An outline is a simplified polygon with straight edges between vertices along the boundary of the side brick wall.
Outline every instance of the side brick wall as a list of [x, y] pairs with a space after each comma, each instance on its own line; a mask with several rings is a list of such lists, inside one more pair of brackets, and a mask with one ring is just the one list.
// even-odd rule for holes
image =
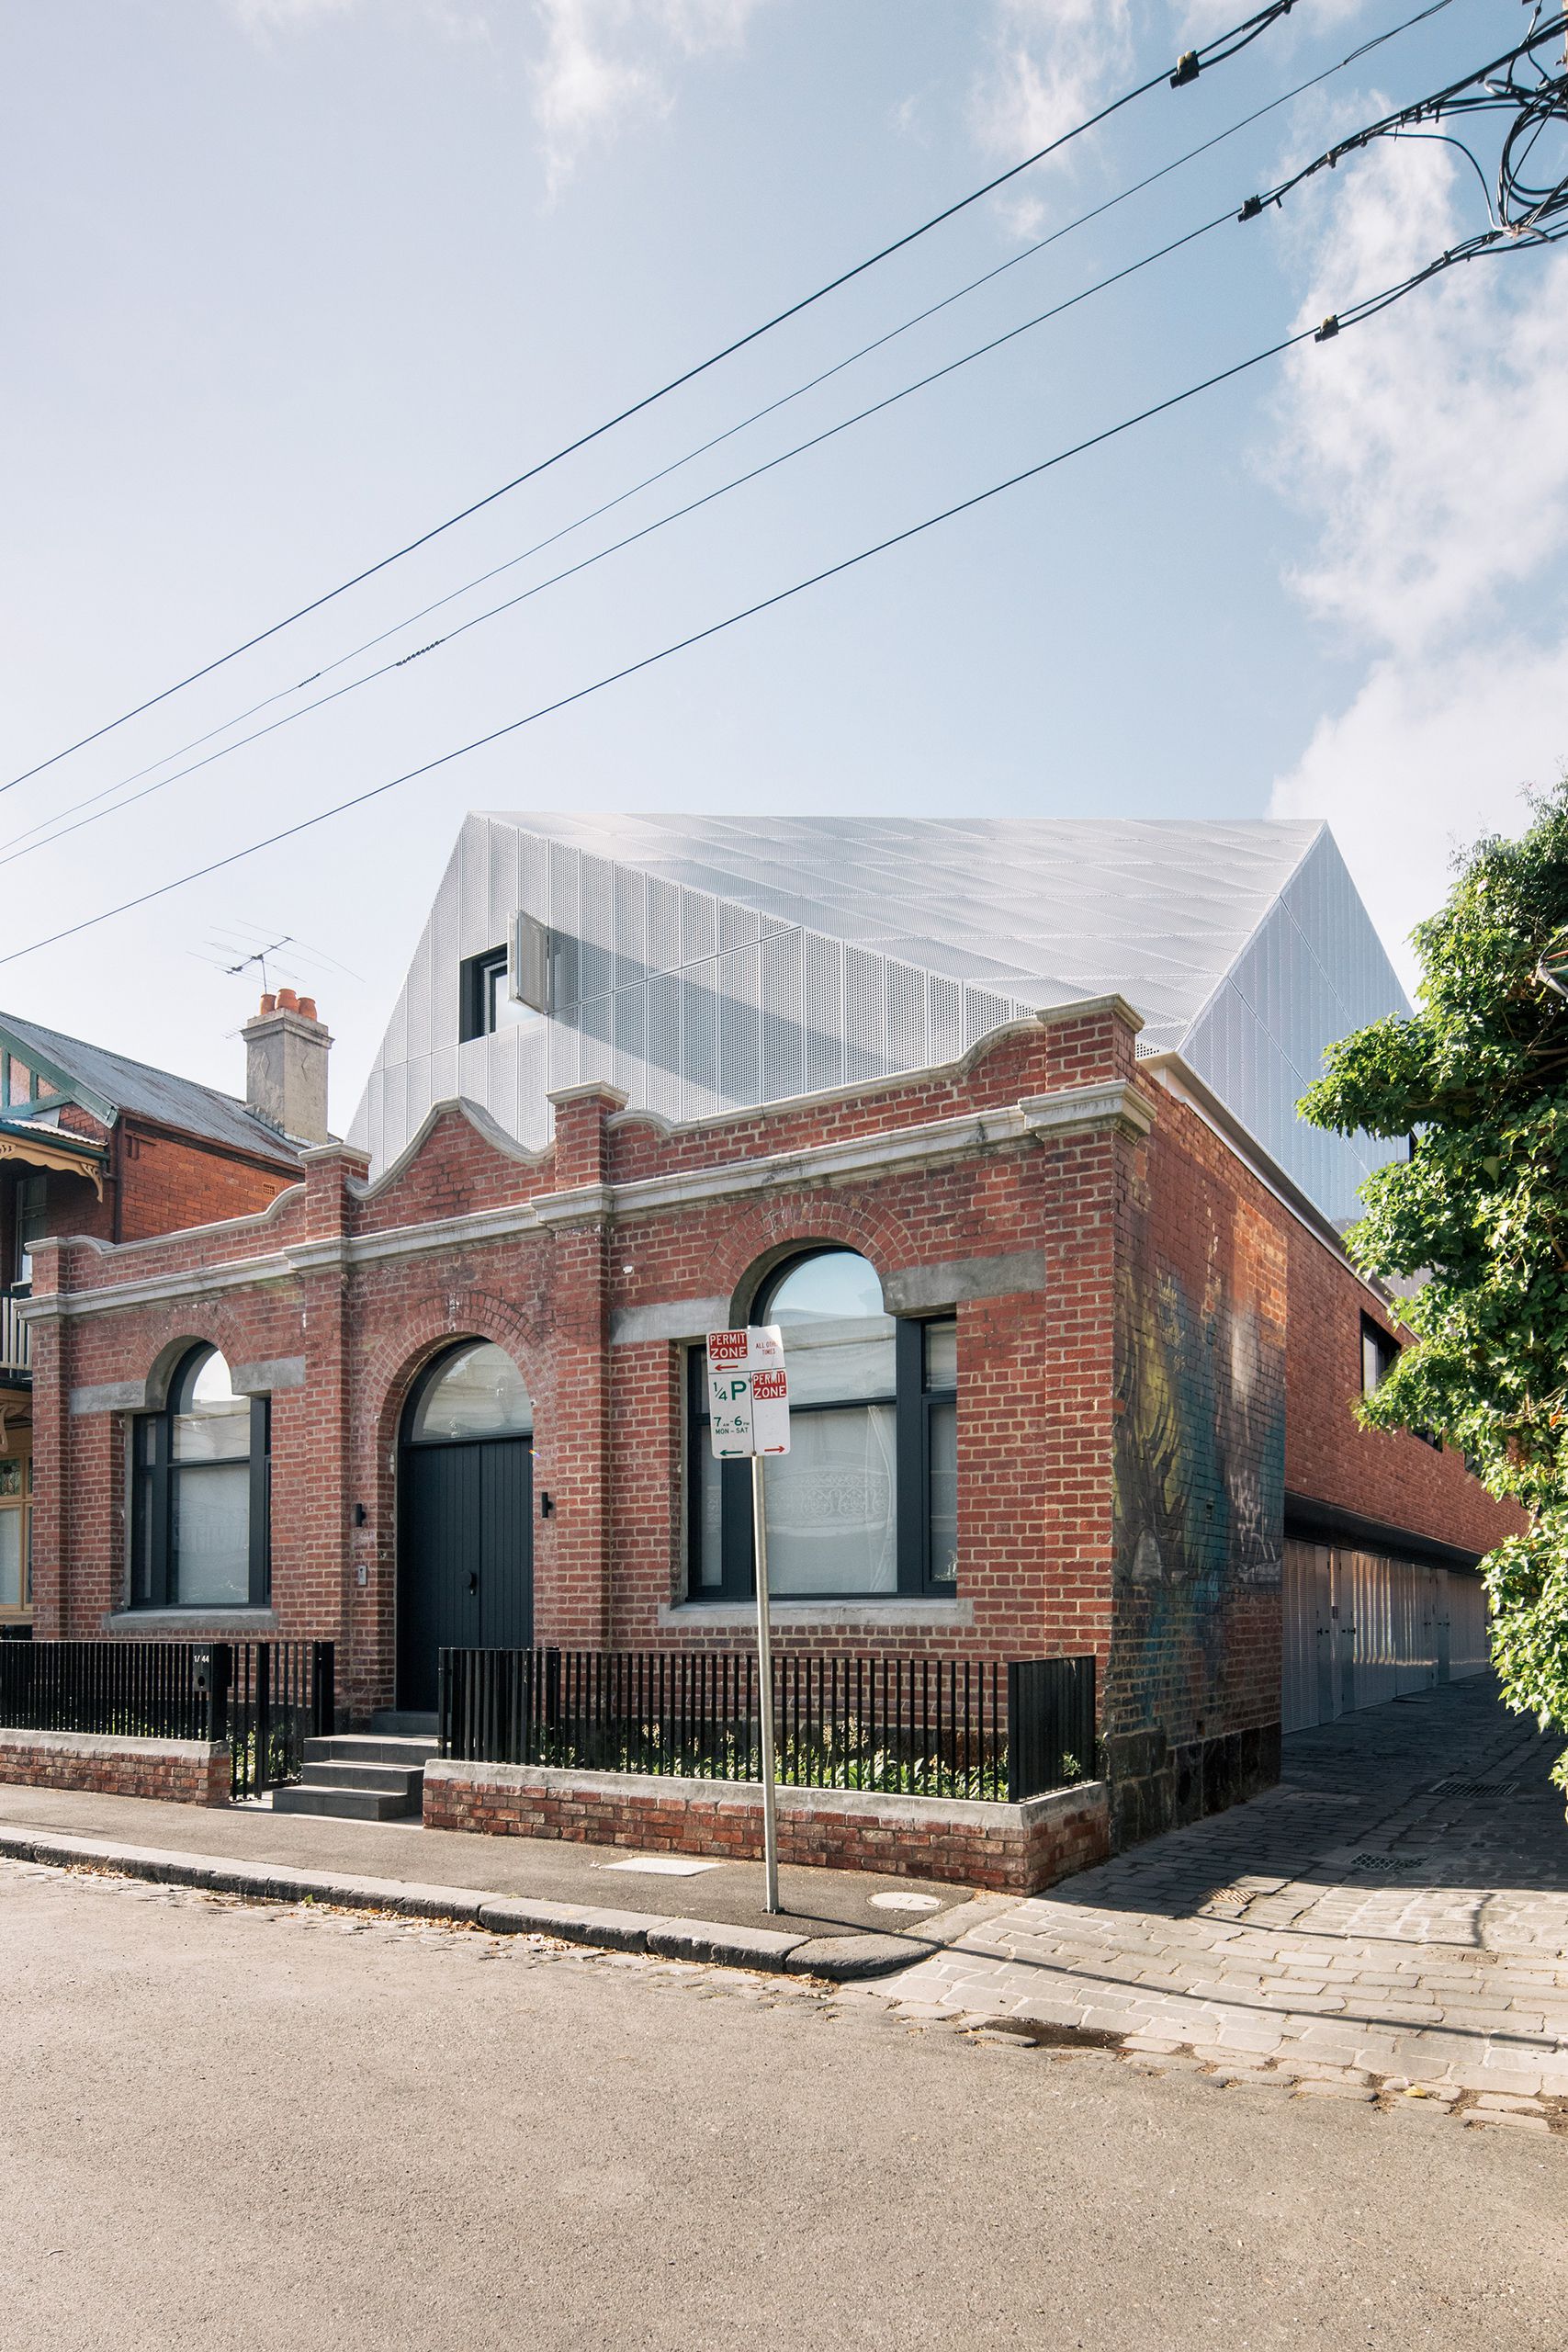
[[[865, 1797], [789, 1787], [777, 1791], [778, 1849], [784, 1863], [917, 1877], [1001, 1893], [1033, 1894], [1106, 1858], [1110, 1850], [1109, 1810], [1103, 1784], [1089, 1783], [1015, 1806]], [[437, 1762], [425, 1767], [423, 1813], [425, 1826], [506, 1836], [523, 1836], [740, 1860], [762, 1855], [761, 1787], [558, 1771], [531, 1768]]]
[[0, 1728], [0, 1783], [83, 1791], [206, 1806], [228, 1805], [231, 1793], [231, 1758], [227, 1745], [48, 1732]]

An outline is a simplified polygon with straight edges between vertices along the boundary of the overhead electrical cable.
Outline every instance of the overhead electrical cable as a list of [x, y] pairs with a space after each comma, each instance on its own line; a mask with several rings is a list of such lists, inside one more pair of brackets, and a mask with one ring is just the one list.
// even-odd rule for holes
[[[1548, 122], [1568, 122], [1568, 72], [1548, 73], [1539, 53], [1568, 38], [1568, 11], [1560, 10], [1543, 20], [1539, 6], [1529, 35], [1499, 56], [1438, 90], [1389, 113], [1338, 141], [1264, 194], [1250, 198], [1240, 217], [1253, 220], [1321, 171], [1335, 169], [1341, 161], [1381, 138], [1408, 136], [1426, 126], [1460, 117], [1508, 113], [1514, 117], [1502, 146], [1495, 205], [1489, 196], [1489, 211], [1495, 230], [1514, 238], [1536, 235], [1544, 222], [1568, 210], [1568, 177], [1529, 184], [1522, 177], [1524, 164]], [[1534, 81], [1520, 81], [1521, 68], [1534, 71]]]
[[876, 401], [514, 594], [467, 618], [426, 646], [381, 665], [183, 767], [115, 800], [20, 846], [6, 845], [0, 867], [35, 854], [94, 824], [140, 804], [166, 788], [442, 647], [754, 481], [1009, 344], [1235, 220], [1234, 208], [1228, 207], [1199, 226]]
[[488, 492], [323, 593], [0, 786], [7, 791], [151, 709], [391, 566], [786, 323], [944, 224], [1156, 88], [1188, 86], [1207, 65], [1228, 62], [1291, 12], [1296, 0], [1269, 0], [1269, 5], [1179, 60], [1175, 72], [1162, 70], [1113, 98], [1075, 126], [733, 340]]
[[[72, 938], [348, 813], [681, 654], [929, 532], [1310, 341], [1325, 341], [1325, 329], [1303, 328], [1094, 434], [793, 583], [427, 761], [297, 820], [245, 846], [2, 955], [0, 967]], [[1376, 313], [1463, 254], [1446, 254], [1400, 285], [1349, 307], [1337, 319], [1336, 333]]]
[[[522, 553], [506, 557], [501, 564], [491, 564], [487, 571], [479, 571], [457, 587], [434, 598], [400, 621], [392, 621], [390, 628], [382, 628], [286, 687], [277, 687], [273, 694], [264, 694], [261, 699], [231, 715], [219, 727], [207, 727], [200, 736], [195, 736], [172, 752], [167, 752], [114, 783], [107, 783], [96, 793], [87, 793], [83, 799], [74, 799], [51, 816], [44, 816], [20, 832], [14, 832], [7, 842], [0, 842], [0, 849], [16, 849], [39, 832], [50, 832], [50, 840], [59, 840], [62, 832], [50, 832], [50, 829], [67, 816], [75, 816], [80, 809], [94, 809], [99, 802], [113, 799], [115, 793], [124, 793], [132, 783], [141, 783], [141, 779], [161, 767], [167, 767], [169, 760], [184, 760], [189, 751], [200, 751], [202, 743], [211, 743], [215, 737], [227, 733], [231, 727], [241, 727], [262, 710], [268, 710], [275, 702], [287, 701], [292, 694], [300, 694], [351, 662], [386, 643], [388, 639], [402, 635], [402, 630], [416, 628], [422, 621], [507, 571], [513, 571], [536, 555], [598, 520], [711, 451], [800, 399], [904, 335], [1147, 189], [1150, 188], [1285, 106], [1289, 106], [1322, 83], [1328, 83], [1337, 73], [1343, 73], [1375, 50], [1382, 50], [1388, 43], [1421, 25], [1430, 17], [1440, 17], [1448, 7], [1453, 7], [1453, 0], [1429, 0], [1430, 3], [1411, 17], [1406, 17], [1337, 60], [1333, 66], [1324, 66], [1320, 72], [1297, 84], [1153, 172], [1145, 172], [1143, 178], [1132, 182], [1113, 195], [1108, 195], [1100, 205], [1090, 205], [1089, 211], [1079, 211], [1071, 221], [1063, 221], [1062, 225], [1015, 254], [1009, 254], [1010, 258], [969, 279], [951, 294], [942, 294], [941, 300], [926, 304], [924, 311], [917, 311], [868, 343], [863, 344], [829, 367], [823, 367], [816, 377], [807, 377], [807, 380], [759, 407], [732, 425], [714, 434], [677, 458], [623, 490], [614, 499], [604, 499], [600, 505], [592, 505], [583, 515], [576, 515], [571, 522], [565, 522], [557, 532], [550, 532], [546, 538], [537, 538], [530, 548], [522, 548]], [[228, 751], [237, 751], [271, 729], [260, 729], [251, 736], [243, 736], [237, 742], [226, 747]], [[164, 776], [164, 783], [176, 783], [181, 777], [195, 774], [195, 769], [180, 769], [179, 776]], [[333, 696], [322, 696], [322, 701], [308, 703], [308, 710], [321, 710], [323, 701], [331, 701]], [[143, 795], [131, 795], [125, 802], [115, 802], [115, 807], [130, 807], [131, 799], [140, 799]], [[387, 675], [382, 670], [371, 673], [371, 675]], [[9, 864], [9, 858], [0, 858], [0, 864]], [[38, 847], [47, 847], [47, 842], [40, 842]], [[428, 647], [418, 647], [423, 655]], [[27, 778], [13, 778], [17, 784]], [[208, 762], [197, 762], [197, 768]], [[73, 828], [63, 828], [63, 831], [73, 831]], [[5, 790], [9, 790], [9, 786], [5, 786]], [[106, 811], [106, 814], [113, 814], [113, 811]]]

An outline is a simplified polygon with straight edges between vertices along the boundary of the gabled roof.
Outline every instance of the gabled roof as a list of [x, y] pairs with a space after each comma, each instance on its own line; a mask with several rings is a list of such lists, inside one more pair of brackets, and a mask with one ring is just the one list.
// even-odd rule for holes
[[[350, 1133], [382, 1167], [404, 1147], [432, 1102], [460, 1094], [482, 1102], [506, 1131], [531, 1147], [547, 1140], [549, 1091], [590, 1077], [609, 1079], [637, 1107], [685, 1120], [947, 1062], [998, 1026], [1043, 1009], [1120, 993], [1144, 1016], [1141, 1053], [1178, 1052], [1327, 1216], [1347, 1217], [1382, 1147], [1307, 1129], [1294, 1110], [1332, 1041], [1406, 1003], [1326, 826], [1316, 820], [1201, 821], [1111, 818], [942, 820], [747, 813], [742, 816], [476, 812], [465, 821]], [[459, 1035], [459, 961], [504, 944], [519, 909], [548, 928], [554, 958], [551, 1014], [465, 1042]]]
[[[300, 1148], [236, 1098], [28, 1021], [0, 1012], [0, 1049], [9, 1049], [101, 1115], [123, 1114], [294, 1170], [299, 1168]], [[6, 1114], [13, 1123], [30, 1115], [24, 1108], [13, 1104]], [[47, 1116], [59, 1103], [45, 1102], [32, 1116]]]
[[752, 910], [776, 923], [835, 936], [903, 963], [977, 984], [1035, 1008], [1121, 992], [1145, 1015], [1146, 1048], [1176, 1046], [1324, 828], [1319, 820], [1210, 822], [1100, 818], [1047, 820], [678, 815], [495, 814], [491, 819]]

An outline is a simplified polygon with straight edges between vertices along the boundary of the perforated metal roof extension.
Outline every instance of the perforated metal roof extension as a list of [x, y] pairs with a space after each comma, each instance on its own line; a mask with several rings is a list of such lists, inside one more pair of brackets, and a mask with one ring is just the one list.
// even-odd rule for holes
[[867, 817], [489, 811], [491, 819], [750, 908], [782, 924], [805, 926], [895, 958], [1046, 1006], [1120, 991], [1145, 1015], [1144, 1050], [1177, 1046], [1325, 827], [1317, 820], [1233, 822], [1135, 819], [919, 819]]

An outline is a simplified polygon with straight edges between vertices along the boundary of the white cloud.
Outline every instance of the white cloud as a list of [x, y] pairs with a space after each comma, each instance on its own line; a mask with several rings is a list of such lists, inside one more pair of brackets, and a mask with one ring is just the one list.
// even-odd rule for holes
[[[969, 112], [972, 130], [982, 146], [1005, 161], [1017, 161], [1051, 142], [1091, 115], [1127, 76], [1133, 58], [1130, 0], [997, 0], [987, 61], [972, 92]], [[1036, 234], [1044, 216], [1040, 196], [1026, 180], [999, 207], [1015, 234]]]
[[639, 112], [664, 112], [673, 102], [669, 79], [670, 62], [739, 46], [750, 18], [766, 0], [535, 0], [544, 33], [544, 50], [534, 74], [534, 109], [544, 139], [547, 178], [553, 193], [568, 179], [586, 145], [612, 138], [626, 119]]
[[[1328, 817], [1391, 947], [1443, 897], [1453, 845], [1522, 822], [1521, 785], [1551, 783], [1568, 758], [1568, 655], [1559, 559], [1568, 537], [1568, 437], [1562, 433], [1562, 384], [1568, 380], [1568, 254], [1510, 253], [1462, 266], [1364, 325], [1295, 355], [1278, 409], [1269, 472], [1315, 526], [1315, 544], [1292, 581], [1308, 611], [1364, 664], [1364, 677], [1344, 711], [1321, 721], [1299, 762], [1273, 788], [1274, 813]], [[1312, 271], [1303, 324], [1394, 282], [1479, 223], [1479, 192], [1445, 146], [1403, 141], [1374, 149], [1291, 199], [1311, 224], [1293, 232]]]
[[607, 142], [635, 116], [665, 114], [674, 103], [673, 75], [682, 63], [740, 45], [750, 19], [769, 0], [494, 0], [487, 12], [467, 6], [464, 0], [224, 0], [229, 13], [260, 42], [353, 16], [369, 21], [393, 14], [414, 15], [449, 36], [499, 40], [503, 34], [523, 38], [531, 54], [528, 72], [547, 187], [553, 196], [565, 184], [590, 145]]
[[1568, 640], [1543, 647], [1523, 637], [1487, 638], [1468, 650], [1436, 661], [1388, 659], [1376, 662], [1346, 711], [1320, 720], [1297, 766], [1275, 786], [1270, 814], [1326, 817], [1407, 987], [1416, 975], [1406, 944], [1412, 924], [1434, 910], [1446, 890], [1451, 855], [1484, 831], [1517, 831], [1525, 820], [1522, 788], [1552, 783], [1568, 755]]

